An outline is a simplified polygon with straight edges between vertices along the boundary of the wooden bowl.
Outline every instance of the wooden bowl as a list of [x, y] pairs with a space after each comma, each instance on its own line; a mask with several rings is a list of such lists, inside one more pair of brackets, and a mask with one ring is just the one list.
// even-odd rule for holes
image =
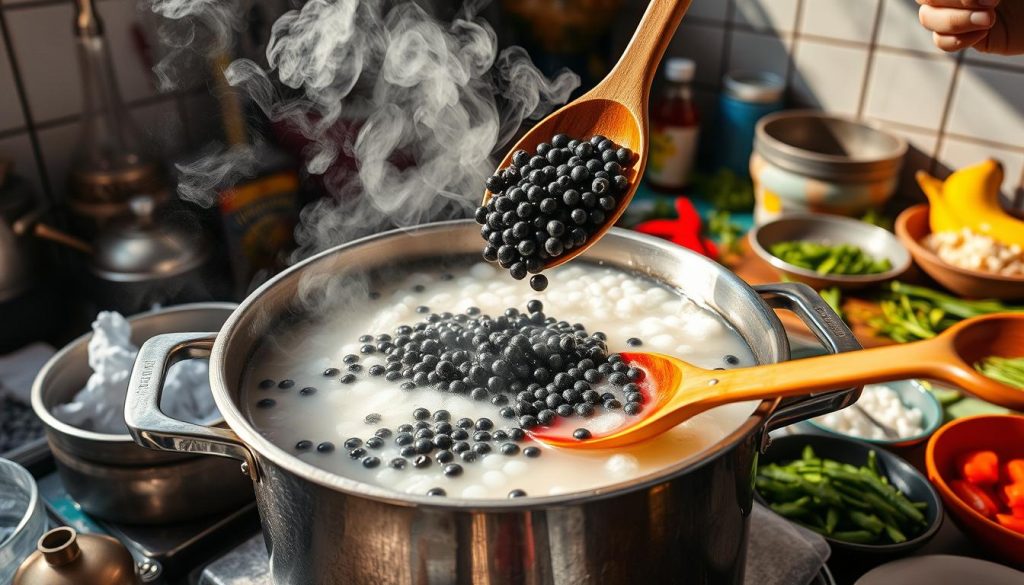
[[947, 482], [957, 479], [956, 462], [960, 456], [972, 451], [989, 450], [996, 452], [1002, 462], [1015, 458], [1024, 457], [1024, 416], [1014, 415], [982, 415], [957, 419], [941, 427], [929, 440], [925, 456], [927, 476], [938, 491], [950, 514], [961, 528], [984, 550], [991, 550], [1005, 560], [1019, 567], [1024, 567], [1024, 535], [1010, 530], [979, 513], [962, 501], [951, 489]]
[[906, 209], [898, 217], [895, 224], [895, 232], [902, 243], [910, 252], [917, 265], [934, 280], [952, 292], [963, 297], [1008, 300], [1024, 299], [1024, 277], [1013, 277], [962, 268], [945, 262], [920, 242], [931, 233], [929, 222], [929, 205], [921, 204]]

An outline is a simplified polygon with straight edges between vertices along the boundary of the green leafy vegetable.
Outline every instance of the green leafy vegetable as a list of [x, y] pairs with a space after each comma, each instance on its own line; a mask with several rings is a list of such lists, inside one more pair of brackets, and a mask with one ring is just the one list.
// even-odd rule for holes
[[731, 222], [731, 214], [727, 211], [717, 209], [710, 215], [707, 227], [707, 234], [717, 241], [723, 252], [738, 253], [740, 248], [741, 236], [744, 230], [738, 225]]
[[772, 510], [819, 533], [848, 542], [867, 544], [899, 543], [919, 534], [926, 528], [926, 502], [912, 502], [880, 473], [876, 453], [872, 450], [865, 465], [860, 467], [817, 457], [810, 445], [804, 448], [800, 459], [783, 464], [769, 464], [758, 467], [755, 484], [758, 491], [768, 502]]
[[738, 176], [729, 169], [722, 168], [713, 174], [697, 174], [694, 178], [694, 186], [697, 192], [712, 203], [715, 209], [728, 212], [749, 211], [753, 208], [754, 202], [753, 186], [750, 180]]
[[963, 319], [992, 313], [1007, 312], [1024, 312], [1024, 307], [1008, 306], [997, 300], [965, 300], [925, 287], [895, 281], [888, 284], [879, 297], [880, 315], [869, 319], [868, 323], [880, 334], [899, 342], [907, 342], [935, 337], [939, 333]]

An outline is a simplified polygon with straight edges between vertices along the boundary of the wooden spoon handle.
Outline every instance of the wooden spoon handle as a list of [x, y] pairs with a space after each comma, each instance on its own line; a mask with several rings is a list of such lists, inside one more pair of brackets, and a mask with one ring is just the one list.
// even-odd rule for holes
[[682, 18], [692, 0], [651, 0], [631, 40], [616, 65], [594, 91], [603, 95], [617, 99], [635, 111], [646, 111], [650, 88], [662, 57], [668, 46]]
[[942, 380], [956, 384], [968, 390], [976, 389], [978, 384], [988, 385], [958, 358], [947, 338], [936, 338], [931, 340], [790, 361], [774, 364], [732, 370], [683, 372], [685, 390], [676, 394], [672, 401], [681, 404], [699, 402], [703, 408], [711, 408], [725, 403], [800, 395], [864, 384], [921, 377]]

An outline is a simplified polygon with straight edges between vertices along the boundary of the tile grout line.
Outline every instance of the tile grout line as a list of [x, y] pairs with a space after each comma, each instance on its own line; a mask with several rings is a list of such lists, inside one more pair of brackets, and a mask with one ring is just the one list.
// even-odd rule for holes
[[[35, 125], [35, 129], [40, 130], [49, 130], [55, 128], [72, 124], [81, 120], [82, 116], [82, 112], [76, 112], [78, 113], [65, 115], [40, 122]], [[171, 101], [178, 97], [177, 93], [171, 94], [156, 94], [123, 103], [130, 110], [139, 107], [143, 107]]]
[[792, 84], [796, 66], [795, 61], [797, 52], [798, 52], [801, 38], [803, 3], [804, 0], [797, 0], [796, 9], [794, 15], [794, 20], [791, 24], [790, 41], [790, 47], [787, 51], [786, 68], [784, 75], [784, 85], [787, 99], [786, 101], [792, 103], [793, 99], [793, 93]]
[[886, 0], [879, 0], [877, 7], [870, 40], [868, 45], [867, 58], [865, 65], [865, 71], [862, 79], [861, 90], [858, 102], [857, 111], [856, 115], [857, 119], [863, 119], [867, 103], [867, 98], [871, 83], [870, 82], [874, 64], [875, 54], [877, 47], [877, 42], [880, 32], [884, 8]]
[[0, 30], [15, 84], [15, 89], [25, 122], [25, 129], [29, 139], [43, 191], [42, 195], [48, 205], [54, 206], [55, 198], [50, 183], [38, 135], [34, 123], [28, 98], [17, 57], [13, 45], [5, 13], [0, 10]]
[[735, 0], [726, 0], [726, 12], [725, 16], [722, 53], [720, 57], [720, 62], [719, 73], [717, 81], [717, 89], [720, 94], [724, 88], [724, 79], [729, 70], [729, 63], [731, 59], [731, 45], [734, 27], [733, 19], [735, 8]]
[[959, 84], [960, 76], [963, 68], [964, 54], [962, 50], [957, 56], [951, 81], [945, 98], [942, 116], [940, 122], [936, 140], [935, 152], [930, 169], [931, 175], [936, 175], [939, 164], [939, 157], [942, 150], [947, 132], [947, 127], [949, 122], [951, 107], [955, 92]]

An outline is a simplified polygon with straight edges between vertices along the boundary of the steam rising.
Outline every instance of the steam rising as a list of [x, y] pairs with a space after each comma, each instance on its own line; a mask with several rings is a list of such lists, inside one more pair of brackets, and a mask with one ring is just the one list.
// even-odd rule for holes
[[[493, 28], [476, 16], [477, 2], [468, 2], [457, 19], [442, 23], [413, 1], [309, 0], [301, 9], [288, 12], [274, 24], [264, 67], [248, 59], [237, 60], [224, 72], [230, 84], [242, 90], [272, 120], [300, 133], [308, 143], [303, 154], [305, 172], [320, 176], [330, 196], [305, 207], [296, 234], [301, 257], [356, 237], [394, 226], [405, 227], [431, 220], [465, 216], [481, 195], [483, 181], [494, 168], [493, 155], [507, 145], [525, 119], [539, 118], [566, 100], [580, 80], [568, 70], [549, 80], [534, 67], [524, 49], [512, 47], [499, 52]], [[182, 174], [180, 196], [203, 205], [213, 205], [218, 190], [255, 172], [257, 162], [252, 149], [213, 151], [195, 164], [178, 167]], [[153, 9], [168, 18], [212, 21], [211, 30], [220, 36], [238, 28], [216, 0], [153, 0]]]

